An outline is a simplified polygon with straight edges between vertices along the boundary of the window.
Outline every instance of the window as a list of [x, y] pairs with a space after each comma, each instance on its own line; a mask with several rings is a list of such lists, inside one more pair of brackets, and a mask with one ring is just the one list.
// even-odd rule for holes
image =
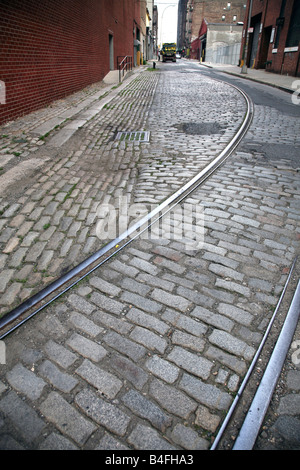
[[300, 2], [296, 0], [294, 2], [293, 10], [290, 22], [288, 34], [286, 43], [286, 47], [296, 47], [299, 45], [300, 31]]
[[274, 48], [278, 49], [279, 43], [281, 33], [284, 23], [285, 18], [284, 17], [285, 8], [286, 4], [286, 0], [282, 0], [281, 8], [280, 10], [280, 14], [279, 18], [277, 18], [276, 22], [277, 28], [275, 41], [274, 46]]

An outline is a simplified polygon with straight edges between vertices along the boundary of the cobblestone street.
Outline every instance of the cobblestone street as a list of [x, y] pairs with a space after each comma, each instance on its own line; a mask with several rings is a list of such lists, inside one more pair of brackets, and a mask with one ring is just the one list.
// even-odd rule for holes
[[[79, 284], [5, 339], [7, 364], [0, 366], [0, 449], [204, 450], [209, 449], [254, 356], [283, 289], [292, 263], [299, 251], [300, 164], [290, 164], [283, 150], [281, 157], [267, 159], [262, 147], [266, 144], [300, 146], [299, 120], [268, 107], [255, 105], [254, 119], [245, 140], [224, 165], [184, 201], [185, 207], [202, 209], [204, 241], [195, 249], [189, 249], [186, 244], [191, 232], [182, 233], [180, 214], [172, 220], [173, 236], [141, 236]], [[40, 111], [0, 127], [0, 178], [1, 242], [0, 315], [4, 314], [75, 266], [107, 242], [96, 235], [100, 209], [104, 203], [117, 208], [121, 199], [149, 210], [179, 189], [217, 156], [236, 133], [244, 118], [246, 104], [242, 95], [228, 84], [209, 78], [183, 60], [172, 68], [160, 63], [154, 72], [142, 66], [117, 87], [107, 87], [102, 82]], [[288, 393], [295, 402], [294, 411], [287, 412], [281, 401], [282, 419], [292, 419], [299, 428], [299, 366], [290, 368]], [[150, 131], [150, 143], [116, 139], [119, 131]], [[268, 438], [275, 419], [263, 433], [260, 448], [269, 447]]]

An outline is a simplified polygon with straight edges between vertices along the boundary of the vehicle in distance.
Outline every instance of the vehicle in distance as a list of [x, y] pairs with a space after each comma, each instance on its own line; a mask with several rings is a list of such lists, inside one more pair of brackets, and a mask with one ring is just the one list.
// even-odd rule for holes
[[164, 62], [168, 61], [166, 60], [171, 60], [174, 62], [176, 62], [176, 43], [164, 43], [161, 51], [163, 63]]

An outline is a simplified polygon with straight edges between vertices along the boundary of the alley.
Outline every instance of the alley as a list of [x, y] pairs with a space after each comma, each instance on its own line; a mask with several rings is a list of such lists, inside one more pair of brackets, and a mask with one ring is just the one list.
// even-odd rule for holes
[[[185, 201], [186, 207], [202, 209], [203, 240], [195, 249], [186, 248], [190, 232], [182, 233], [180, 216], [171, 221], [175, 229], [166, 237], [158, 230], [155, 235], [139, 237], [74, 288], [6, 338], [6, 365], [0, 365], [0, 447], [8, 449], [203, 450], [210, 448], [260, 342], [284, 286], [293, 260], [299, 252], [299, 166], [294, 151], [299, 145], [299, 106], [292, 105], [283, 91], [279, 104], [255, 103], [254, 119], [246, 138], [226, 163]], [[120, 87], [108, 90], [101, 84], [91, 88], [76, 102], [58, 104], [63, 109], [53, 109], [53, 125], [38, 112], [2, 127], [0, 190], [1, 218], [1, 248], [0, 313], [5, 314], [107, 243], [107, 239], [99, 239], [99, 212], [106, 203], [120, 210], [120, 200], [149, 210], [177, 190], [219, 154], [234, 135], [244, 119], [246, 104], [242, 95], [218, 74], [183, 60], [173, 64], [158, 64], [155, 70], [144, 68], [134, 72]], [[120, 131], [150, 132], [150, 142], [116, 139]], [[67, 121], [59, 116], [68, 110], [71, 116]], [[16, 181], [12, 176], [19, 168], [22, 172]], [[37, 132], [43, 124], [43, 135]]]

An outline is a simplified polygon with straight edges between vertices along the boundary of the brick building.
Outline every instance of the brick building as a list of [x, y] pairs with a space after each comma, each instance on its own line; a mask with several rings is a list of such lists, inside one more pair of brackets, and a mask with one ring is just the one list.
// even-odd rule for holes
[[[224, 0], [179, 0], [178, 17], [178, 43], [180, 48], [187, 51], [188, 57], [194, 41], [198, 40], [200, 36], [199, 32], [201, 27], [203, 28], [203, 22], [214, 24], [231, 24], [236, 25], [239, 23], [244, 21], [246, 0], [237, 0], [229, 2]], [[201, 45], [205, 47], [205, 43]]]
[[[241, 53], [241, 61], [246, 61], [247, 67], [264, 68], [268, 71], [293, 76], [300, 76], [299, 55], [300, 27], [300, 0], [252, 0], [252, 8], [250, 12], [250, 28], [248, 31], [248, 22], [250, 6], [250, 0], [248, 0]], [[246, 42], [248, 38], [248, 46], [246, 49]]]
[[[0, 123], [7, 121], [45, 106], [56, 100], [103, 79], [109, 71], [117, 68], [117, 57], [134, 54], [134, 41], [138, 40], [141, 29], [141, 1], [135, 0], [0, 0]], [[138, 43], [135, 49], [139, 49]]]
[[158, 24], [158, 14], [157, 5], [154, 5], [154, 0], [147, 0], [146, 15], [147, 13], [146, 36], [146, 46], [144, 54], [146, 60], [156, 58], [157, 56], [157, 46], [156, 44]]
[[178, 13], [177, 34], [177, 48], [181, 51], [185, 49], [186, 45], [186, 24], [187, 10], [187, 6], [188, 0], [179, 0], [178, 3]]
[[153, 5], [153, 11], [152, 28], [153, 48], [153, 57], [155, 57], [156, 59], [158, 52], [158, 9], [157, 5]]

